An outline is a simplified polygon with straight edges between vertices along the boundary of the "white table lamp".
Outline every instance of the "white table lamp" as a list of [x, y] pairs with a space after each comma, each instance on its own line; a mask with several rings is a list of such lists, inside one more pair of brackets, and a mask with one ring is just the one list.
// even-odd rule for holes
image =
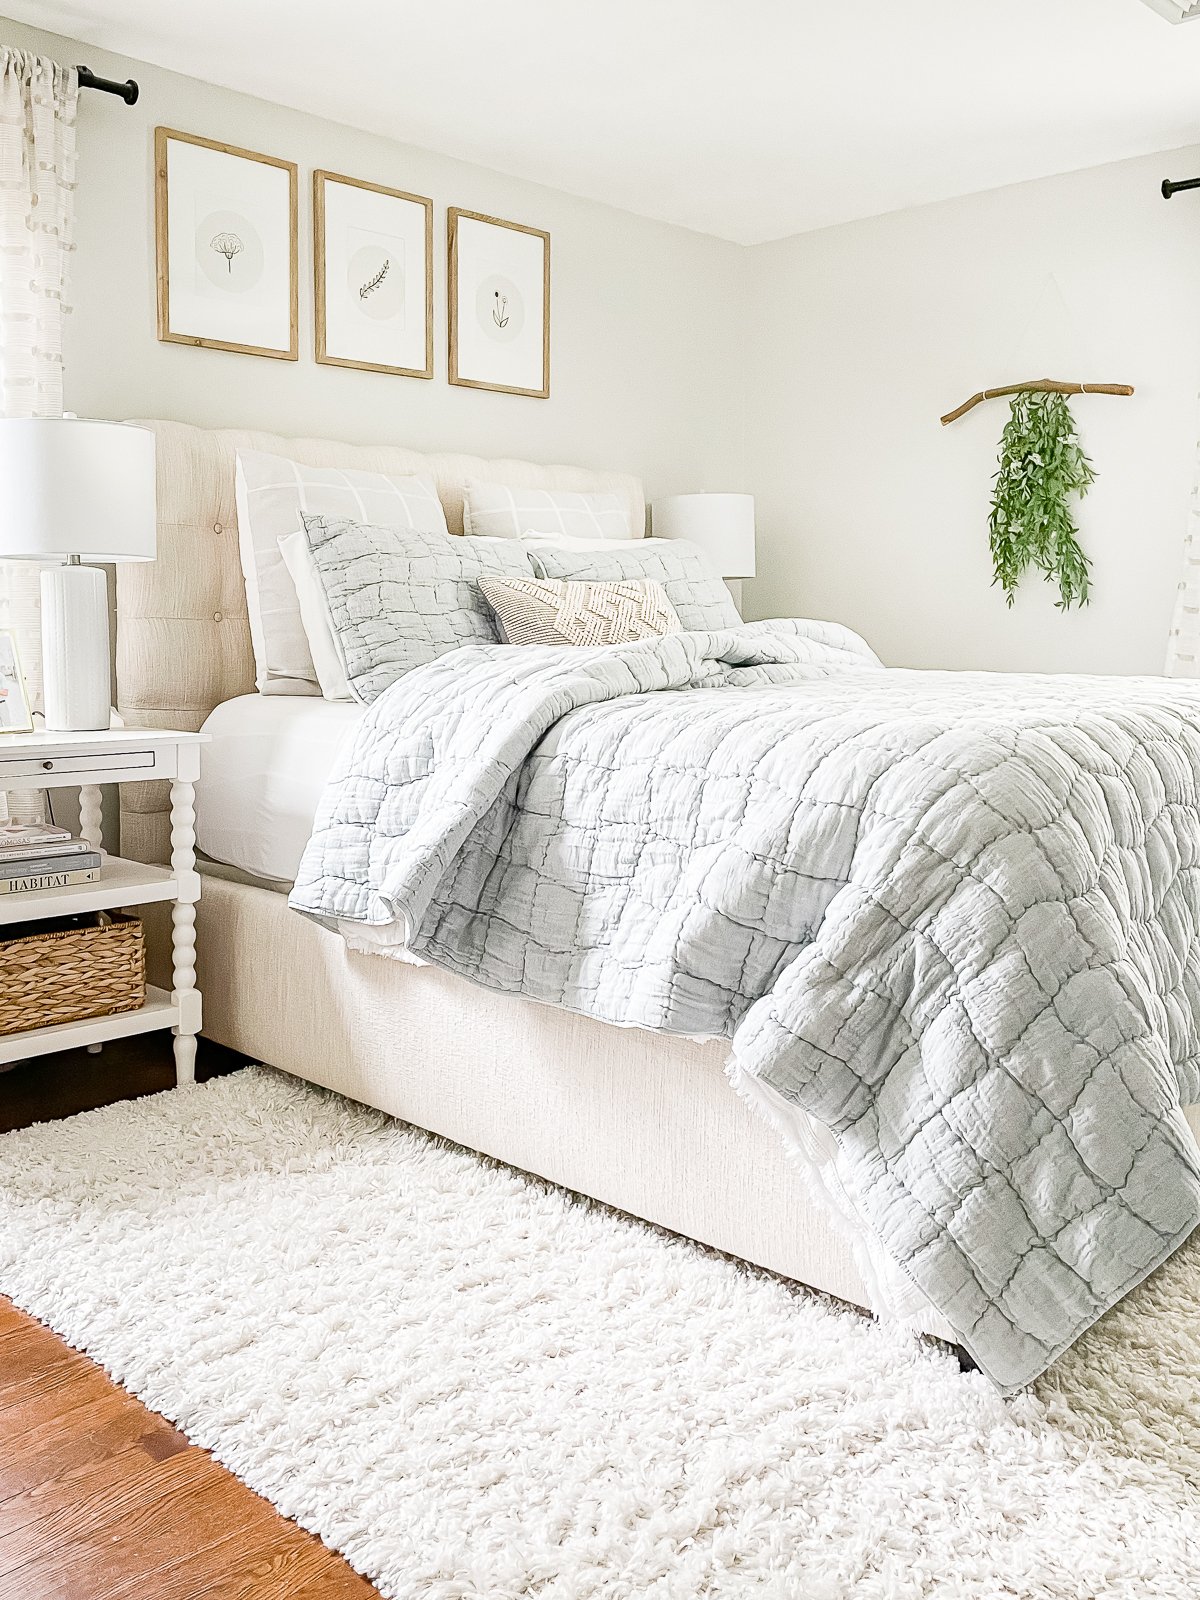
[[100, 563], [155, 559], [156, 543], [155, 438], [150, 430], [121, 423], [68, 418], [0, 420], [0, 559], [64, 560], [68, 564], [45, 569], [41, 579], [45, 727], [58, 731], [106, 730], [110, 723], [110, 656], [106, 575], [96, 566], [79, 564], [81, 556]]
[[755, 531], [753, 495], [732, 493], [693, 493], [668, 497], [653, 502], [653, 532], [656, 537], [687, 539], [701, 549], [719, 575], [725, 578], [747, 578], [755, 576]]

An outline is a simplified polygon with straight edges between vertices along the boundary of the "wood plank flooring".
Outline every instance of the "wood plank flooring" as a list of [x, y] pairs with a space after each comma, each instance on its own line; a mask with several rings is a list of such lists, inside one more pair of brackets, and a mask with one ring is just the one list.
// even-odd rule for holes
[[[0, 1296], [0, 1600], [368, 1600], [378, 1592], [319, 1542], [282, 1516], [174, 1428], [108, 1379], [99, 1367]], [[44, 1058], [0, 1074], [0, 1131], [166, 1087], [174, 1081], [168, 1035], [107, 1045], [99, 1057], [79, 1052]], [[198, 1076], [229, 1070], [239, 1059], [202, 1045]]]

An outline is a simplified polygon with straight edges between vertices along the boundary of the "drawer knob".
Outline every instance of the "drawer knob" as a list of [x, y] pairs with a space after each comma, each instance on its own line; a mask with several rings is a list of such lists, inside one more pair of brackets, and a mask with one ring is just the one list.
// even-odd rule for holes
[[42, 764], [43, 769], [49, 771], [53, 771], [54, 763], [50, 760], [44, 760]]

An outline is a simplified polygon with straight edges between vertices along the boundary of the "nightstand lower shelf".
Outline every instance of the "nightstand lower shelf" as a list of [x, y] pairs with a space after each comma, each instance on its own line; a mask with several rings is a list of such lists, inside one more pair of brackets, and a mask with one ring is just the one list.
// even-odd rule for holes
[[0, 1065], [57, 1051], [84, 1047], [114, 1039], [174, 1027], [179, 1023], [179, 1010], [169, 992], [147, 985], [145, 1004], [137, 1010], [0, 1036]]
[[0, 895], [0, 929], [7, 925], [54, 917], [69, 916], [172, 900], [182, 893], [198, 898], [198, 889], [190, 879], [181, 885], [180, 876], [169, 870], [111, 856], [106, 857], [97, 880], [63, 887]]

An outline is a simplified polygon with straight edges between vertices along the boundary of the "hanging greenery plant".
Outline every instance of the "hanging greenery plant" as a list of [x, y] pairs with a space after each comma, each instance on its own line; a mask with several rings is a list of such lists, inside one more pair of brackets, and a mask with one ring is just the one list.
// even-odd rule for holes
[[1020, 578], [1029, 567], [1043, 571], [1048, 582], [1058, 582], [1060, 609], [1089, 602], [1090, 564], [1079, 543], [1071, 508], [1072, 498], [1084, 496], [1096, 478], [1092, 464], [1081, 447], [1069, 404], [1063, 394], [1023, 391], [1012, 397], [1010, 417], [1003, 432], [989, 525], [994, 581], [1002, 587], [1011, 607]]

